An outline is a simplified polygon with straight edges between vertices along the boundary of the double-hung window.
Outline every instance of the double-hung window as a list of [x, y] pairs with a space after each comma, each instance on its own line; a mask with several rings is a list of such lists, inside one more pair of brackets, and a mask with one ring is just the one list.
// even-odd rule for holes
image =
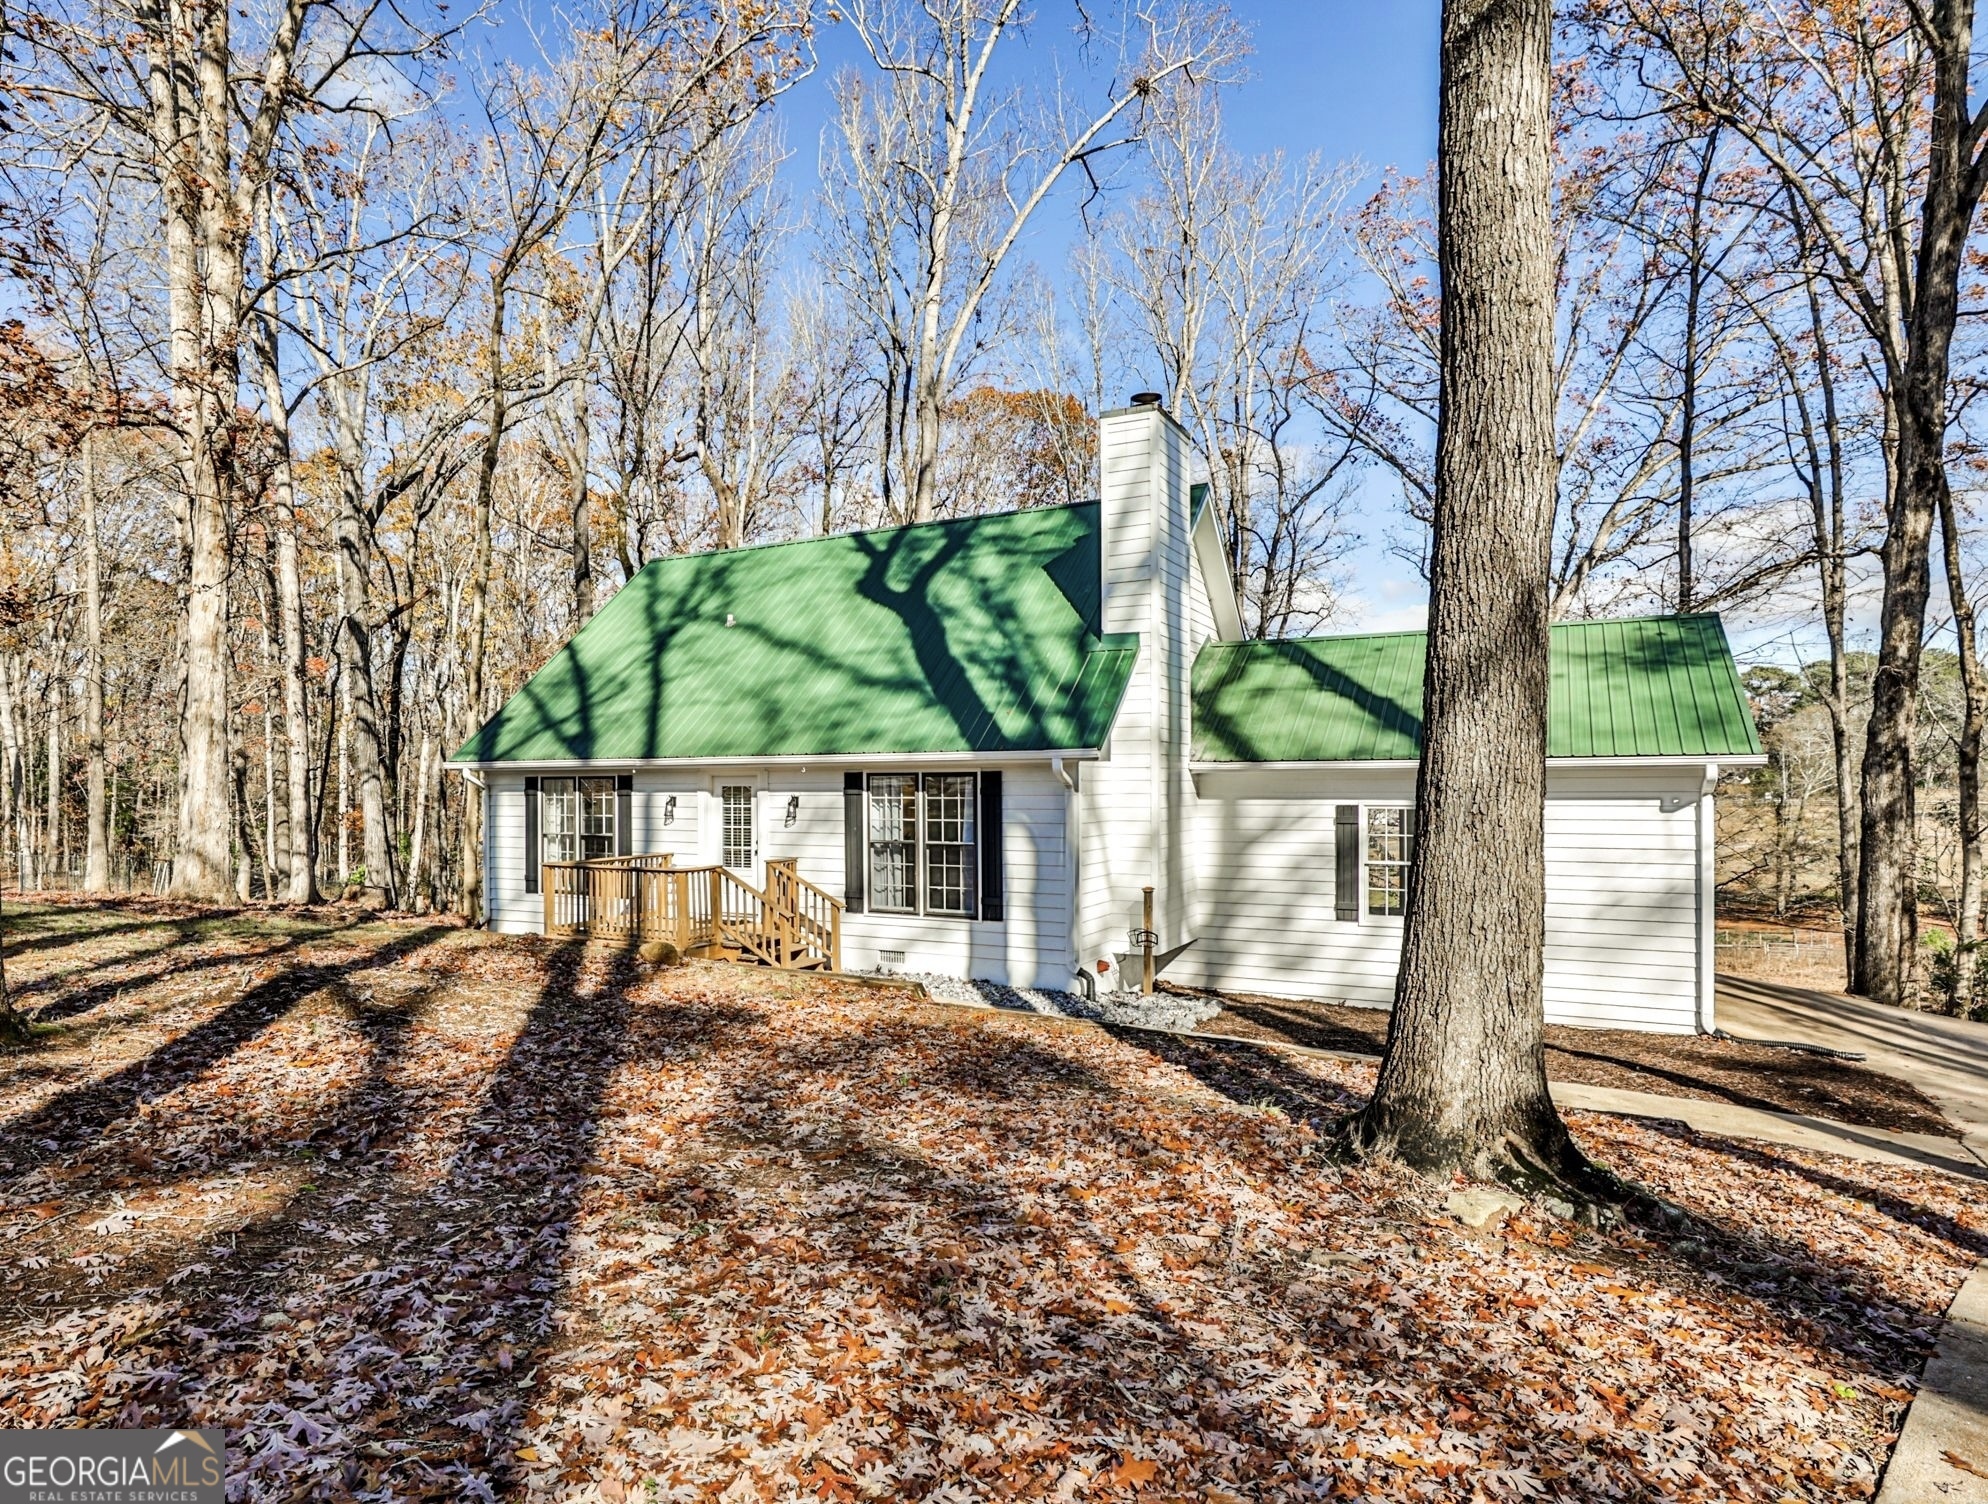
[[973, 917], [977, 914], [979, 858], [977, 846], [977, 775], [970, 773], [923, 774], [886, 773], [867, 777], [869, 907], [872, 911]]
[[1405, 914], [1408, 872], [1415, 844], [1415, 810], [1404, 806], [1370, 806], [1366, 812], [1366, 911], [1371, 916], [1399, 916]]
[[613, 776], [597, 777], [545, 777], [541, 782], [542, 814], [542, 861], [567, 862], [613, 856], [616, 849], [616, 781]]

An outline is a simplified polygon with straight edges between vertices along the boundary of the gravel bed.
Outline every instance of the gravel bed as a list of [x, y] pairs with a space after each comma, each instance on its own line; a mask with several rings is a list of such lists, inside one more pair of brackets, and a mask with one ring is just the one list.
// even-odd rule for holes
[[893, 971], [874, 974], [922, 983], [937, 999], [1096, 1021], [1104, 1023], [1174, 1030], [1192, 1030], [1222, 1010], [1218, 1000], [1164, 993], [1146, 997], [1135, 991], [1102, 993], [1095, 1001], [1075, 993], [1046, 989], [1018, 988], [992, 982], [931, 974]]

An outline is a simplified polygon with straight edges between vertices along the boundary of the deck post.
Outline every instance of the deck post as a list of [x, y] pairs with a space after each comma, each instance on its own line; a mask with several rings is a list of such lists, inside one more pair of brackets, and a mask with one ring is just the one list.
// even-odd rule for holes
[[541, 890], [543, 898], [543, 933], [549, 936], [554, 933], [555, 901], [554, 897], [552, 868], [542, 865], [541, 870]]
[[680, 955], [687, 955], [691, 947], [692, 923], [690, 907], [689, 872], [671, 872], [672, 899], [676, 917], [676, 941]]

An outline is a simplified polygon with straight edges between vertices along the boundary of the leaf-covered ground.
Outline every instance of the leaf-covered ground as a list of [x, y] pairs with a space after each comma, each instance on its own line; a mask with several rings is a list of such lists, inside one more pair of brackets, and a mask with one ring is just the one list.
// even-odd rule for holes
[[42, 907], [9, 932], [8, 967], [49, 1030], [0, 1062], [0, 1425], [205, 1424], [229, 1429], [240, 1498], [1813, 1500], [1869, 1496], [1943, 1307], [1988, 1242], [1982, 1185], [1585, 1116], [1575, 1125], [1592, 1150], [1696, 1214], [1679, 1239], [1582, 1232], [1535, 1214], [1477, 1234], [1441, 1215], [1445, 1188], [1387, 1168], [1342, 1169], [1321, 1156], [1313, 1125], [1357, 1099], [1368, 1067], [918, 1003], [896, 994], [707, 964], [649, 976], [610, 956], [405, 921], [355, 926], [327, 913], [207, 918], [161, 907]]

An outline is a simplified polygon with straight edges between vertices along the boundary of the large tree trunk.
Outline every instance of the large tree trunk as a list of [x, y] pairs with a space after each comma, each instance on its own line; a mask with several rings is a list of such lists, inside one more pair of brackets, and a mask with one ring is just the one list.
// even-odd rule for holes
[[24, 889], [28, 886], [25, 802], [27, 797], [22, 729], [16, 715], [17, 698], [13, 688], [13, 659], [8, 655], [0, 654], [0, 795], [4, 795], [4, 807], [0, 809], [6, 828], [0, 832], [0, 842], [7, 850], [16, 888]]
[[61, 796], [64, 768], [64, 753], [61, 735], [62, 711], [62, 681], [59, 666], [64, 651], [60, 639], [50, 638], [50, 665], [47, 694], [45, 818], [42, 870], [46, 876], [62, 871], [61, 852], [62, 812]]
[[1829, 685], [1823, 699], [1830, 723], [1836, 792], [1840, 926], [1845, 946], [1846, 986], [1851, 985], [1858, 909], [1857, 804], [1858, 775], [1850, 725], [1850, 690], [1847, 648], [1846, 459], [1832, 363], [1832, 344], [1815, 275], [1805, 278], [1817, 377], [1823, 404], [1823, 448], [1818, 453], [1811, 432], [1806, 435], [1810, 450], [1812, 519], [1822, 601], [1822, 617], [1829, 650]]
[[1897, 424], [1897, 463], [1882, 559], [1885, 578], [1878, 651], [1862, 774], [1859, 895], [1852, 989], [1878, 1002], [1902, 1006], [1915, 1000], [1918, 981], [1918, 894], [1914, 745], [1925, 612], [1930, 591], [1930, 537], [1934, 519], [1952, 502], [1944, 457], [1951, 344], [1958, 311], [1958, 277], [1980, 189], [1969, 152], [1972, 133], [1968, 112], [1973, 0], [1938, 0], [1924, 29], [1933, 67], [1933, 110], [1905, 365], [1890, 389]]
[[5, 969], [4, 950], [5, 935], [4, 918], [4, 905], [0, 903], [0, 1039], [9, 1042], [20, 1042], [26, 1039], [30, 1032], [25, 1021], [14, 1009]]
[[1550, 0], [1445, 0], [1443, 19], [1438, 228], [1441, 283], [1441, 380], [1423, 746], [1416, 793], [1416, 848], [1409, 878], [1404, 951], [1385, 1056], [1372, 1100], [1348, 1127], [1352, 1142], [1430, 1171], [1455, 1171], [1527, 1185], [1585, 1186], [1596, 1175], [1566, 1134], [1549, 1095], [1543, 1053], [1544, 805], [1550, 543], [1556, 503], [1553, 385], [1554, 244], [1550, 218]]
[[362, 829], [363, 899], [370, 906], [393, 907], [396, 893], [384, 782], [385, 753], [370, 637], [370, 595], [371, 523], [364, 493], [363, 401], [342, 379], [333, 385], [340, 414], [336, 446], [340, 471], [339, 504], [336, 532], [341, 616], [338, 637], [342, 671], [349, 693], [351, 754], [360, 800]]
[[1942, 501], [1940, 515], [1949, 598], [1954, 617], [1960, 676], [1963, 690], [1963, 716], [1957, 751], [1958, 820], [1961, 864], [1959, 902], [1955, 917], [1957, 978], [1954, 1002], [1964, 1017], [1974, 1004], [1977, 951], [1981, 937], [1983, 843], [1980, 772], [1984, 719], [1988, 719], [1988, 680], [1979, 657], [1975, 612], [1966, 588], [1963, 542], [1950, 492]]
[[347, 889], [351, 874], [349, 820], [351, 801], [351, 743], [352, 697], [341, 651], [337, 719], [337, 747], [336, 878], [341, 894]]
[[290, 837], [284, 896], [293, 904], [309, 904], [316, 900], [317, 833], [310, 800], [310, 752], [305, 673], [305, 651], [296, 508], [288, 411], [278, 357], [276, 321], [270, 308], [263, 307], [257, 319], [255, 347], [274, 454], [269, 486], [276, 555], [276, 582], [287, 772], [286, 793]]
[[87, 786], [86, 855], [83, 889], [94, 894], [110, 888], [110, 856], [105, 794], [106, 781], [103, 697], [102, 613], [100, 540], [97, 511], [96, 431], [87, 429], [81, 442], [84, 566], [84, 730]]
[[237, 393], [238, 359], [234, 340], [242, 281], [242, 227], [233, 223], [222, 196], [233, 182], [229, 7], [207, 6], [187, 28], [198, 33], [197, 86], [188, 89], [183, 64], [158, 60], [162, 76], [154, 81], [154, 131], [162, 141], [173, 410], [181, 440], [189, 557], [184, 627], [178, 831], [171, 890], [178, 896], [226, 902], [232, 894], [227, 685], [230, 554], [227, 437]]
[[419, 910], [432, 901], [434, 885], [428, 871], [430, 863], [427, 813], [433, 749], [432, 736], [424, 729], [419, 747], [417, 779], [413, 794], [412, 830], [407, 884], [411, 906]]
[[[468, 641], [464, 669], [464, 694], [469, 724], [480, 727], [484, 714], [489, 589], [492, 560], [491, 524], [497, 467], [509, 411], [503, 366], [503, 343], [507, 280], [501, 274], [492, 280], [490, 317], [485, 340], [486, 379], [490, 382], [490, 416], [479, 464], [472, 519], [472, 556], [468, 592]], [[461, 838], [461, 912], [472, 925], [483, 918], [482, 865], [483, 825], [482, 790], [466, 779]]]

